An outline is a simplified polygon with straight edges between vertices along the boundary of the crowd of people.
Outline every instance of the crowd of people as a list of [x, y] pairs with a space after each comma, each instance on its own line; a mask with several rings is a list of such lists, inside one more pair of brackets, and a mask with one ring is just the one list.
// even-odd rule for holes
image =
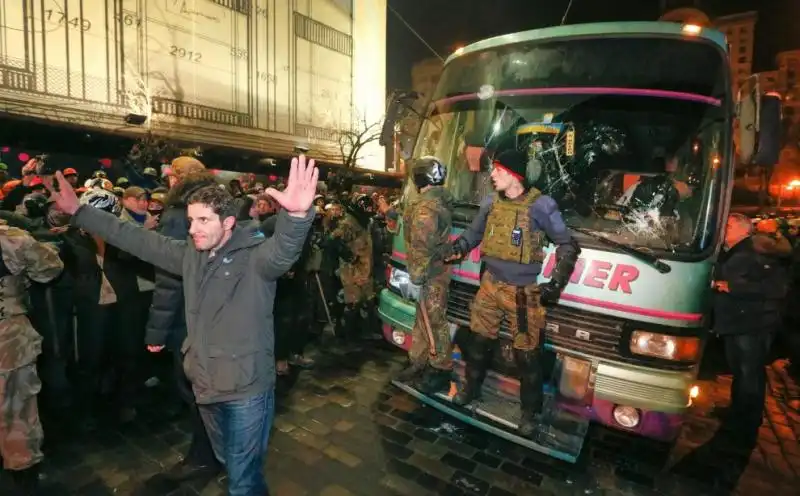
[[[167, 378], [184, 402], [170, 406], [177, 412], [189, 407], [193, 437], [184, 461], [150, 482], [166, 493], [189, 479], [215, 476], [225, 465], [231, 477], [231, 468], [219, 446], [223, 437], [200, 407], [197, 382], [187, 377], [185, 359], [192, 326], [186, 320], [192, 313], [185, 272], [159, 267], [159, 260], [151, 260], [74, 221], [79, 218], [58, 205], [63, 192], [52, 174], [46, 174], [41, 159], [33, 158], [22, 169], [21, 179], [4, 177], [0, 202], [0, 237], [4, 270], [0, 274], [0, 393], [0, 456], [23, 494], [30, 494], [37, 484], [43, 444], [93, 431], [109, 411], [115, 422], [133, 422], [147, 387]], [[387, 202], [381, 195], [328, 190], [315, 182], [310, 229], [288, 270], [275, 271], [274, 343], [267, 343], [277, 376], [289, 374], [292, 368], [313, 368], [314, 362], [304, 354], [305, 345], [324, 329], [340, 339], [381, 338], [375, 291], [384, 283], [384, 258], [390, 249], [390, 238], [376, 205]], [[211, 232], [203, 232], [205, 221], [191, 217], [192, 204], [199, 196], [214, 204], [217, 193], [230, 200], [231, 232], [250, 232], [253, 239], [280, 237], [282, 204], [276, 200], [290, 184], [268, 188], [245, 177], [223, 184], [195, 157], [178, 157], [159, 175], [151, 168], [144, 170], [144, 186], [133, 185], [123, 176], [113, 183], [101, 169], [82, 181], [74, 167], [63, 167], [58, 174], [77, 199], [80, 208], [103, 211], [135, 229], [144, 240], [147, 232], [156, 232], [171, 240], [193, 241], [196, 249], [215, 239]], [[241, 472], [231, 480], [231, 494], [236, 494], [236, 483], [249, 495], [256, 476]], [[165, 378], [159, 363], [171, 361], [173, 365]], [[253, 287], [251, 297], [257, 299], [259, 290]]]
[[[557, 303], [580, 250], [551, 200], [523, 183], [524, 158], [501, 153], [495, 161], [491, 179], [500, 194], [484, 202], [472, 226], [451, 243], [450, 199], [443, 187], [447, 168], [436, 160], [419, 161], [412, 174], [421, 199], [403, 211], [389, 206], [393, 199], [343, 189], [330, 192], [318, 182], [318, 169], [302, 157], [294, 160], [286, 184], [271, 189], [245, 179], [221, 184], [197, 157], [179, 156], [159, 176], [146, 169], [151, 184], [136, 187], [120, 177], [114, 185], [102, 170], [81, 182], [76, 170], [66, 166], [53, 175], [38, 157], [23, 166], [21, 179], [3, 179], [0, 217], [0, 455], [21, 494], [35, 494], [43, 444], [64, 434], [93, 432], [101, 411], [112, 411], [115, 423], [135, 420], [142, 392], [156, 381], [153, 357], [166, 356], [173, 366], [168, 376], [191, 420], [192, 440], [183, 461], [147, 482], [155, 492], [167, 494], [189, 480], [212, 477], [226, 470], [230, 495], [268, 494], [261, 472], [274, 410], [275, 377], [315, 365], [304, 353], [307, 343], [327, 327], [331, 335], [345, 340], [382, 339], [375, 295], [384, 284], [386, 259], [391, 250], [391, 227], [402, 214], [411, 276], [421, 295], [409, 367], [400, 374], [428, 393], [449, 388], [451, 338], [445, 315], [450, 263], [463, 259], [488, 232], [493, 238], [481, 248], [488, 268], [471, 311], [473, 334], [464, 349], [468, 379], [454, 401], [466, 405], [476, 398], [487, 369], [484, 358], [504, 315], [513, 317], [514, 356], [521, 373], [522, 435], [529, 435], [538, 423], [542, 400], [538, 353], [546, 306]], [[800, 365], [797, 318], [785, 310], [797, 297], [800, 244], [791, 224], [772, 219], [754, 220], [732, 213], [725, 228], [725, 241], [715, 274], [714, 331], [722, 340], [733, 375], [731, 407], [721, 412], [731, 433], [757, 435], [766, 392], [765, 366], [775, 337], [781, 335], [794, 365]], [[549, 284], [536, 284], [545, 238], [529, 239], [534, 225], [559, 246], [557, 267]], [[509, 226], [530, 211], [530, 225], [498, 237], [495, 227]]]

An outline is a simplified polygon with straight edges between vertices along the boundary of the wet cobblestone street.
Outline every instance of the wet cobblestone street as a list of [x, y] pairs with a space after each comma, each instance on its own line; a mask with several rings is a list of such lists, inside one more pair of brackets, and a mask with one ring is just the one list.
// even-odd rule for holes
[[[389, 377], [402, 367], [404, 354], [375, 343], [362, 346], [326, 348], [324, 354], [316, 353], [317, 367], [281, 383], [279, 407], [271, 439], [266, 471], [273, 496], [317, 495], [330, 496], [365, 495], [439, 495], [644, 494], [724, 494], [732, 491], [738, 494], [792, 494], [800, 480], [800, 417], [785, 406], [785, 399], [798, 396], [796, 385], [786, 375], [783, 362], [775, 362], [769, 372], [771, 392], [757, 446], [750, 454], [707, 445], [719, 423], [707, 414], [715, 402], [724, 403], [730, 377], [707, 382], [675, 449], [593, 425], [577, 464], [569, 464], [538, 454], [466, 426], [425, 406], [388, 383]], [[60, 444], [48, 451], [45, 469], [46, 495], [119, 495], [140, 494], [143, 481], [179, 461], [190, 440], [185, 419], [165, 421], [156, 401], [131, 425], [121, 428], [105, 428], [90, 436]], [[224, 495], [224, 477], [201, 487], [187, 486], [174, 494]]]

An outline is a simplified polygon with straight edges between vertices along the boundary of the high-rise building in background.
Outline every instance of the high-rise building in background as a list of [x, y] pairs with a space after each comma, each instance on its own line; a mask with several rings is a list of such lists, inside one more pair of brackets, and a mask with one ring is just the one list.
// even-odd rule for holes
[[752, 74], [752, 67], [754, 47], [755, 27], [758, 17], [757, 11], [750, 11], [716, 18], [712, 21], [715, 28], [725, 34], [729, 45], [729, 57], [734, 93], [738, 91], [741, 86]]
[[[659, 20], [667, 22], [675, 22], [683, 24], [694, 24], [706, 27], [711, 27], [720, 31], [725, 34], [729, 45], [729, 58], [734, 92], [738, 92], [742, 84], [752, 73], [752, 63], [753, 59], [755, 27], [758, 18], [757, 12], [752, 11], [729, 15], [712, 19], [699, 9], [691, 7], [682, 7], [664, 12]], [[668, 2], [662, 2], [662, 6]]]
[[785, 115], [790, 116], [794, 122], [800, 122], [800, 49], [797, 49], [778, 53], [776, 57], [777, 71], [777, 91], [783, 95]]

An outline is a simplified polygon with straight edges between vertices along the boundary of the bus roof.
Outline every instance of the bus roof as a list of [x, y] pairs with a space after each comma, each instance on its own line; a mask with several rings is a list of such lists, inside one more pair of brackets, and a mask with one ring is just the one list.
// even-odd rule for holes
[[514, 43], [567, 37], [613, 35], [654, 35], [681, 36], [689, 38], [702, 38], [713, 42], [727, 52], [727, 42], [724, 34], [711, 28], [702, 28], [699, 33], [688, 34], [682, 30], [684, 25], [672, 22], [609, 22], [605, 23], [596, 23], [559, 26], [537, 29], [504, 35], [486, 39], [471, 44], [456, 51], [447, 58], [445, 64], [462, 55], [481, 50]]

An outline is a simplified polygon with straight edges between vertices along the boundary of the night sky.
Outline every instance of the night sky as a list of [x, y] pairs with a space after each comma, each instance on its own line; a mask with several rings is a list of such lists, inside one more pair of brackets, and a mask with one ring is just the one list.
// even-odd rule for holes
[[[493, 36], [560, 24], [568, 0], [389, 0], [389, 4], [430, 44], [445, 58], [458, 46]], [[712, 17], [750, 10], [759, 11], [759, 20], [756, 26], [756, 50], [754, 64], [754, 71], [773, 69], [775, 52], [800, 47], [800, 0], [699, 0], [700, 8]], [[410, 70], [414, 62], [434, 55], [403, 25], [392, 12], [387, 12], [387, 85], [389, 89], [410, 88]], [[566, 24], [611, 21], [656, 20], [659, 15], [659, 0], [574, 0]], [[682, 3], [691, 6], [694, 2], [688, 0]]]

